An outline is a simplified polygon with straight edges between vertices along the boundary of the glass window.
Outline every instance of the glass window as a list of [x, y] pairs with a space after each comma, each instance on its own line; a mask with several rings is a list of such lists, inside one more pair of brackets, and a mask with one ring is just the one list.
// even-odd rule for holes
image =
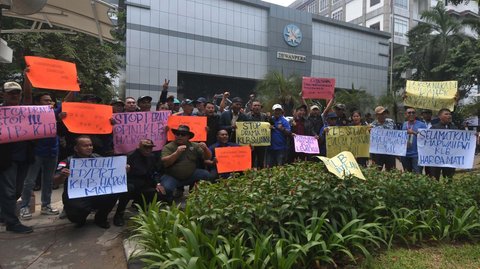
[[316, 1], [313, 2], [307, 6], [307, 12], [312, 13], [318, 13], [318, 6]]
[[395, 36], [401, 37], [405, 37], [405, 36], [408, 31], [408, 21], [404, 19], [396, 18], [395, 17], [394, 24], [394, 32]]
[[394, 0], [394, 4], [396, 8], [397, 7], [408, 10], [408, 0]]
[[332, 5], [334, 5], [342, 0], [332, 0]]
[[377, 23], [370, 25], [369, 29], [370, 28], [376, 30], [380, 30], [380, 22], [377, 22]]
[[339, 10], [333, 12], [332, 15], [332, 19], [339, 20], [343, 20], [343, 9], [339, 9]]
[[328, 8], [328, 0], [320, 0], [319, 3], [320, 7], [320, 11], [322, 11]]
[[370, 0], [370, 7], [371, 7], [380, 3], [380, 0]]

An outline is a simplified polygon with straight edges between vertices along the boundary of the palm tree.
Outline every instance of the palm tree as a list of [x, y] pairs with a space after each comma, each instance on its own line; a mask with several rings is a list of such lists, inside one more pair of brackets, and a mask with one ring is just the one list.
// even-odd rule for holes
[[293, 115], [293, 110], [297, 104], [299, 104], [300, 97], [302, 84], [302, 77], [293, 74], [287, 77], [278, 71], [271, 71], [265, 75], [265, 78], [257, 84], [257, 90], [256, 90], [258, 97], [262, 102], [268, 109], [275, 103], [281, 104], [284, 109], [286, 115]]

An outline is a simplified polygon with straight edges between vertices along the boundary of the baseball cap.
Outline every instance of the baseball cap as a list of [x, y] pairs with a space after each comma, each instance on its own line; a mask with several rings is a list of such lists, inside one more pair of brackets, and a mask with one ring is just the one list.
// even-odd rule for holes
[[341, 110], [345, 110], [346, 108], [345, 104], [340, 103], [336, 103], [338, 104], [335, 104], [334, 108], [337, 109]]
[[140, 146], [145, 147], [155, 147], [155, 145], [152, 140], [148, 139], [142, 139], [140, 142]]
[[16, 82], [10, 81], [12, 82], [8, 82], [4, 83], [3, 90], [4, 88], [4, 92], [21, 91], [22, 91], [21, 85]]
[[319, 106], [315, 105], [314, 105], [310, 107], [310, 111], [311, 110], [317, 109], [320, 110]]
[[386, 111], [388, 110], [382, 106], [377, 106], [375, 109], [375, 113], [377, 114], [381, 114], [385, 112]]
[[327, 114], [327, 119], [333, 118], [337, 118], [337, 114], [335, 112], [331, 112]]
[[180, 101], [176, 98], [174, 98], [173, 103], [176, 104], [180, 104]]
[[279, 104], [275, 104], [272, 106], [272, 110], [274, 110], [278, 109], [283, 110], [282, 106]]
[[117, 98], [113, 99], [112, 98], [112, 102], [111, 100], [110, 105], [120, 104], [125, 105], [125, 104], [121, 99]]
[[142, 96], [138, 98], [137, 101], [138, 102], [145, 101], [150, 102], [152, 101], [152, 97], [150, 96]]
[[192, 105], [194, 103], [193, 100], [189, 99], [184, 99], [186, 100], [182, 101], [181, 105], [183, 106], [184, 105]]
[[206, 98], [202, 97], [200, 97], [194, 102], [197, 103], [207, 103], [207, 102]]

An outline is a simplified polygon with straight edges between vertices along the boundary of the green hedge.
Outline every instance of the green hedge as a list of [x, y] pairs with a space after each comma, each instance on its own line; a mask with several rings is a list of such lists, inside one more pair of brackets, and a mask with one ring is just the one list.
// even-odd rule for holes
[[425, 176], [397, 172], [381, 172], [371, 169], [363, 170], [366, 181], [353, 178], [342, 180], [327, 172], [322, 163], [299, 163], [281, 167], [247, 172], [243, 175], [213, 184], [201, 182], [188, 198], [185, 212], [176, 208], [160, 209], [160, 204], [152, 204], [148, 210], [134, 217], [134, 236], [146, 250], [140, 257], [151, 267], [174, 268], [312, 268], [324, 266], [337, 266], [355, 262], [362, 257], [369, 256], [372, 250], [389, 247], [393, 244], [416, 244], [429, 241], [476, 240], [480, 235], [479, 212], [480, 176], [473, 174], [454, 180], [437, 182]]

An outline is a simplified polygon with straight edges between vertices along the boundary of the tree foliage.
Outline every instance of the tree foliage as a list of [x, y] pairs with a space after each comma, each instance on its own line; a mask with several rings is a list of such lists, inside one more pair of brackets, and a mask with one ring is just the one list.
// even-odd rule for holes
[[[0, 74], [4, 81], [13, 79], [19, 81], [23, 80], [23, 71], [26, 66], [24, 56], [37, 56], [67, 61], [76, 63], [78, 75], [81, 84], [81, 93], [94, 93], [106, 100], [110, 100], [112, 95], [112, 78], [118, 75], [120, 69], [123, 65], [122, 56], [125, 50], [121, 43], [107, 43], [101, 44], [97, 38], [81, 33], [65, 34], [67, 33], [18, 33], [14, 34], [6, 34], [2, 35], [14, 52], [12, 64], [2, 64], [0, 67]], [[18, 28], [22, 29], [29, 28], [28, 23], [19, 19], [6, 17], [2, 19], [3, 26], [7, 28]]]

